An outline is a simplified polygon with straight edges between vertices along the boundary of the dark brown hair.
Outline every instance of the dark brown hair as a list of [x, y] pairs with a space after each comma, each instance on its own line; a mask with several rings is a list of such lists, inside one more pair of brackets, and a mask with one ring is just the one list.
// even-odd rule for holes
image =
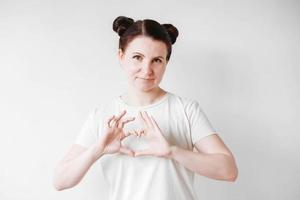
[[119, 49], [125, 52], [127, 46], [135, 37], [143, 35], [143, 36], [147, 36], [155, 40], [161, 41], [165, 43], [167, 47], [167, 55], [166, 59], [169, 60], [171, 55], [172, 49], [172, 45], [175, 43], [178, 36], [178, 29], [171, 24], [161, 24], [154, 20], [150, 19], [139, 20], [135, 21], [131, 18], [123, 16], [119, 16], [114, 20], [113, 25], [113, 30], [120, 36], [119, 43]]

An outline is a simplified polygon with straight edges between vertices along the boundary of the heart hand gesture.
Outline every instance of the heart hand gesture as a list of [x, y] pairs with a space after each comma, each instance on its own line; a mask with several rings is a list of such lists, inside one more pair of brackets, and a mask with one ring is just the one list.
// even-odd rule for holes
[[108, 119], [106, 124], [104, 128], [104, 133], [101, 139], [101, 143], [103, 148], [102, 150], [102, 154], [109, 154], [118, 153], [118, 152], [132, 156], [135, 154], [132, 150], [122, 146], [122, 140], [128, 136], [130, 135], [125, 135], [125, 133], [123, 129], [125, 124], [136, 119], [133, 117], [131, 117], [127, 119], [122, 119], [126, 112], [126, 110], [124, 110], [120, 115], [116, 117], [114, 115]]
[[144, 129], [140, 134], [145, 136], [142, 137], [145, 137], [148, 143], [149, 147], [148, 149], [140, 150], [135, 152], [134, 156], [138, 156], [149, 155], [161, 157], [168, 157], [171, 152], [171, 147], [163, 135], [158, 125], [153, 117], [148, 115], [146, 111], [144, 112], [139, 112], [139, 117], [140, 117], [144, 127]]

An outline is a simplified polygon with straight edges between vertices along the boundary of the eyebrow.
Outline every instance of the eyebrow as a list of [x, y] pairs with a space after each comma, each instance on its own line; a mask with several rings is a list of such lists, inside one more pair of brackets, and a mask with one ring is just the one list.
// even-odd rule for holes
[[[133, 52], [133, 54], [139, 54], [143, 56], [145, 56], [141, 53], [137, 52]], [[156, 57], [153, 58], [160, 58], [165, 59], [161, 56], [158, 56]]]

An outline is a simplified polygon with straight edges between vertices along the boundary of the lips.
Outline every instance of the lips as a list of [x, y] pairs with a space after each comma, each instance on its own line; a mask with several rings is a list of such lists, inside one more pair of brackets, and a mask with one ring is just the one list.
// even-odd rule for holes
[[143, 78], [139, 77], [140, 79], [147, 80], [155, 80], [153, 79], [147, 78]]

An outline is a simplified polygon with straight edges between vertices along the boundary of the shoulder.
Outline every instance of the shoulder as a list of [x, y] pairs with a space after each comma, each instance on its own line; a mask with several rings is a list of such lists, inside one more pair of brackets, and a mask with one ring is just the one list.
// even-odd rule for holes
[[175, 108], [175, 107], [180, 109], [187, 118], [189, 120], [194, 119], [192, 118], [197, 118], [197, 116], [201, 116], [203, 114], [203, 110], [200, 105], [199, 101], [195, 99], [190, 97], [182, 96], [176, 94], [172, 94], [171, 92], [171, 98], [170, 98], [173, 103], [172, 102], [172, 107]]
[[171, 93], [171, 95], [174, 101], [176, 101], [180, 103], [185, 111], [189, 112], [194, 110], [195, 109], [200, 108], [200, 104], [199, 104], [198, 100], [195, 99], [190, 97], [180, 96], [176, 94]]

